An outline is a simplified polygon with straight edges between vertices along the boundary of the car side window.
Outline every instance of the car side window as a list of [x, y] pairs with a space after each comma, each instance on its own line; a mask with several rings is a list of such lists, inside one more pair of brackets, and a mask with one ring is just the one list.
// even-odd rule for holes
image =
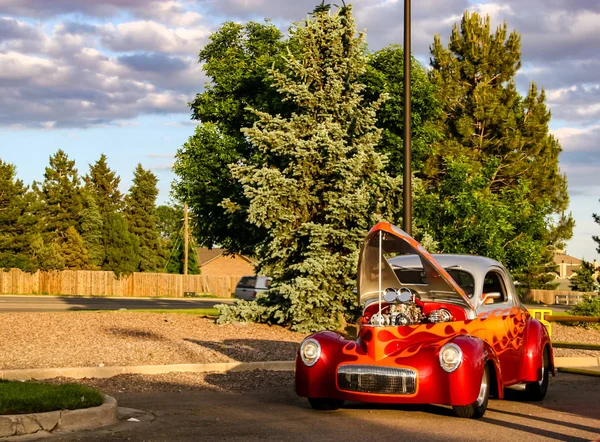
[[238, 284], [239, 289], [240, 288], [255, 288], [256, 284], [256, 278], [254, 277], [242, 277], [242, 278]]
[[506, 288], [500, 273], [496, 271], [491, 271], [486, 274], [484, 280], [482, 297], [489, 293], [500, 293], [500, 297], [493, 299], [487, 302], [495, 304], [506, 302], [508, 300]]

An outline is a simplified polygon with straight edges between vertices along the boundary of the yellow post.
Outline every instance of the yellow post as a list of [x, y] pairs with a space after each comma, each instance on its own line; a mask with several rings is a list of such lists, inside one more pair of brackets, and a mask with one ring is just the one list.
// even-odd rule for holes
[[529, 309], [529, 311], [533, 318], [538, 320], [543, 324], [544, 324], [548, 331], [550, 338], [552, 335], [552, 326], [550, 322], [546, 320], [546, 315], [552, 315], [552, 310], [548, 309]]

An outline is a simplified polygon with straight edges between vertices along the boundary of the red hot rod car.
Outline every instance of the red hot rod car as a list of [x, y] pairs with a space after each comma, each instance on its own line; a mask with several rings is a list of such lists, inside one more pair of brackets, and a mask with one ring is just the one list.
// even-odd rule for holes
[[490, 395], [503, 399], [504, 387], [524, 383], [530, 400], [540, 400], [546, 395], [550, 373], [554, 374], [553, 350], [546, 328], [521, 305], [508, 271], [498, 262], [485, 257], [458, 255], [431, 255], [414, 239], [398, 228], [386, 222], [380, 222], [370, 231], [361, 250], [358, 272], [358, 297], [363, 309], [357, 340], [348, 340], [333, 332], [325, 331], [311, 335], [301, 343], [296, 361], [295, 382], [297, 395], [308, 398], [312, 408], [332, 410], [341, 407], [345, 400], [365, 402], [409, 404], [424, 403], [451, 405], [458, 416], [477, 418], [485, 413]]

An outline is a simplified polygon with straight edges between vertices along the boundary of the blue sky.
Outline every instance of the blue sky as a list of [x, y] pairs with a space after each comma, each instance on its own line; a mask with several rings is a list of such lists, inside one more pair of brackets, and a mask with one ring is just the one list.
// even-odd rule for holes
[[[19, 177], [27, 183], [41, 179], [49, 156], [60, 148], [74, 158], [81, 174], [104, 152], [109, 158], [110, 165], [122, 176], [122, 190], [126, 191], [137, 163], [153, 170], [160, 179], [160, 202], [168, 201], [170, 184], [174, 176], [170, 170], [174, 153], [194, 131], [187, 104], [204, 86], [206, 79], [197, 60], [197, 53], [224, 20], [244, 21], [271, 18], [283, 31], [293, 22], [303, 18], [320, 1], [221, 0], [1, 0], [0, 5], [0, 158], [17, 166]], [[506, 20], [511, 30], [515, 28], [522, 34], [523, 66], [516, 80], [522, 92], [532, 80], [545, 87], [552, 115], [551, 130], [562, 144], [561, 169], [567, 174], [571, 199], [570, 208], [577, 222], [574, 238], [568, 243], [567, 252], [590, 260], [598, 258], [591, 236], [600, 233], [600, 227], [592, 222], [591, 213], [600, 213], [600, 153], [596, 140], [600, 138], [600, 2], [593, 0], [507, 0], [489, 1], [457, 0], [413, 0], [413, 53], [426, 64], [429, 58], [428, 48], [437, 32], [446, 42], [452, 26], [466, 8], [490, 15], [494, 25]], [[369, 48], [375, 50], [392, 43], [402, 43], [403, 0], [358, 0], [353, 4], [358, 26], [366, 29]]]

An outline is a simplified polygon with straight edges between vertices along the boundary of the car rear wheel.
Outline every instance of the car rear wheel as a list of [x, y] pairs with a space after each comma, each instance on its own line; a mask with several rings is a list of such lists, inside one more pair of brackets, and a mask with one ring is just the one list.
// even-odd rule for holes
[[312, 408], [316, 410], [336, 410], [343, 406], [344, 400], [339, 399], [323, 398], [307, 398]]
[[487, 408], [489, 397], [491, 384], [490, 383], [490, 373], [489, 365], [485, 364], [480, 389], [477, 399], [471, 404], [464, 406], [453, 406], [453, 410], [458, 417], [467, 418], [479, 418], [483, 416]]
[[549, 352], [546, 347], [543, 354], [542, 373], [542, 377], [539, 381], [535, 382], [527, 383], [526, 388], [527, 399], [531, 401], [541, 401], [546, 395], [548, 388], [549, 383], [550, 367], [550, 361]]

